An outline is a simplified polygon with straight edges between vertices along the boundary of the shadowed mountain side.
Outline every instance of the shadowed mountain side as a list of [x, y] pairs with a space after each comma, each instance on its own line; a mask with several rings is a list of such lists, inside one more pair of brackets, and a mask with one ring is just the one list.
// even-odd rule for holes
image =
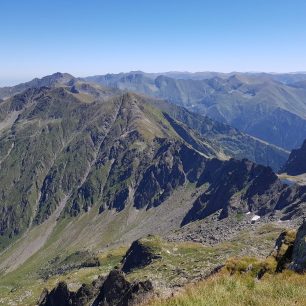
[[192, 208], [183, 219], [182, 224], [183, 225], [196, 220], [202, 219], [219, 211], [219, 220], [228, 217], [231, 213], [242, 214], [252, 212], [260, 216], [269, 215], [273, 215], [280, 211], [283, 213], [277, 215], [283, 220], [287, 220], [293, 218], [299, 218], [305, 214], [306, 194], [306, 187], [302, 186], [294, 185], [290, 187], [282, 182], [273, 171], [269, 168], [254, 164], [246, 160], [240, 161], [233, 160], [223, 161], [212, 159], [206, 163], [204, 170], [200, 176], [196, 186], [207, 185], [207, 189], [197, 199], [194, 203]]
[[289, 175], [297, 176], [296, 175], [306, 174], [306, 140], [305, 140], [301, 148], [292, 151], [290, 155], [288, 160], [283, 167], [282, 166], [281, 172], [285, 172]]
[[[71, 92], [71, 88], [42, 88], [30, 89], [3, 102], [0, 106], [0, 115], [8, 121], [0, 135], [1, 149], [0, 154], [1, 172], [0, 176], [1, 186], [1, 211], [0, 226], [2, 247], [34, 225], [43, 222], [56, 211], [60, 215], [76, 215], [81, 212], [86, 212], [94, 205], [98, 205], [101, 212], [108, 208], [120, 211], [138, 195], [136, 191], [145, 171], [151, 166], [163, 167], [164, 177], [157, 177], [155, 193], [146, 199], [153, 205], [165, 200], [177, 186], [184, 184], [189, 174], [184, 172], [180, 154], [181, 150], [191, 150], [192, 146], [207, 157], [219, 157], [219, 147], [198, 136], [187, 127], [181, 127], [186, 141], [175, 131], [163, 113], [138, 96], [129, 94], [115, 94], [111, 97], [89, 100], [79, 93]], [[175, 178], [178, 173], [182, 175], [181, 179]], [[169, 160], [163, 160], [168, 153]], [[177, 162], [173, 157], [177, 154]]]
[[150, 103], [163, 111], [178, 121], [183, 123], [193, 130], [198, 132], [201, 136], [215, 144], [219, 145], [220, 151], [224, 152], [225, 156], [230, 156], [239, 159], [247, 158], [248, 159], [262, 165], [269, 166], [276, 171], [284, 164], [285, 160], [289, 153], [285, 150], [273, 145], [267, 143], [243, 133], [230, 126], [213, 120], [207, 117], [191, 112], [184, 108], [166, 102], [162, 100], [152, 100]]

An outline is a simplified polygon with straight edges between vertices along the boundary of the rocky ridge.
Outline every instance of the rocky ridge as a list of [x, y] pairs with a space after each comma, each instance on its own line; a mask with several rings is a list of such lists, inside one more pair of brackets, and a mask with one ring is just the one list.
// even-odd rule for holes
[[304, 174], [306, 173], [306, 139], [301, 147], [301, 148], [292, 151], [288, 159], [288, 160], [282, 168], [280, 172], [283, 172], [289, 175], [295, 176], [299, 175]]
[[[2, 172], [9, 174], [0, 176], [2, 186], [1, 201], [2, 217], [0, 221], [0, 244], [2, 248], [31, 227], [42, 223], [55, 213], [62, 217], [75, 216], [88, 211], [94, 206], [98, 206], [100, 214], [109, 209], [114, 209], [119, 212], [131, 205], [139, 209], [155, 207], [170, 197], [174, 190], [188, 182], [195, 183], [206, 159], [212, 157], [227, 158], [221, 144], [205, 138], [185, 124], [191, 121], [193, 115], [181, 109], [178, 118], [185, 118], [184, 123], [158, 109], [157, 105], [165, 104], [132, 94], [124, 94], [94, 86], [66, 76], [62, 80], [60, 75], [55, 75], [42, 84], [55, 85], [51, 88], [47, 87], [31, 88], [2, 102], [0, 106], [0, 116], [4, 119], [10, 116], [15, 116], [2, 131], [0, 140], [2, 144], [0, 155]], [[209, 123], [214, 136], [217, 132], [210, 121]], [[172, 110], [171, 115], [177, 113]]]
[[131, 283], [126, 280], [123, 273], [118, 270], [112, 270], [106, 278], [101, 277], [90, 285], [83, 284], [78, 290], [77, 292], [70, 292], [65, 282], [58, 283], [56, 287], [49, 292], [46, 288], [43, 292], [38, 302], [38, 306], [83, 306], [87, 305], [98, 306], [118, 306], [137, 305], [141, 303], [152, 294], [153, 288], [150, 281], [136, 282]]
[[304, 220], [302, 224], [299, 228], [297, 232], [292, 252], [292, 259], [291, 268], [301, 273], [305, 272], [306, 270], [306, 221]]

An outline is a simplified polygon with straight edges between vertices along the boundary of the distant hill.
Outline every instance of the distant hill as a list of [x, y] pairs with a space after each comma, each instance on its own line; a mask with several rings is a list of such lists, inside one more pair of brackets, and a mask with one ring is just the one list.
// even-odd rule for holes
[[[305, 138], [306, 132], [306, 74], [301, 73], [283, 74], [253, 73], [220, 73], [212, 72], [190, 73], [186, 72], [146, 73], [139, 71], [129, 73], [111, 74], [87, 77], [87, 81], [115, 89], [124, 90], [140, 93], [156, 98], [161, 98], [186, 108], [193, 112], [207, 116], [222, 123], [228, 124], [248, 134], [289, 151], [300, 146]], [[82, 81], [81, 79], [77, 79], [66, 73], [56, 73], [56, 74], [11, 87], [0, 88], [0, 99], [4, 99], [29, 88], [38, 88], [42, 86], [68, 86], [77, 80]]]
[[71, 75], [67, 73], [62, 73], [58, 72], [53, 74], [49, 76], [44, 77], [40, 79], [36, 78], [28, 82], [19, 84], [15, 86], [10, 87], [6, 87], [0, 88], [0, 98], [4, 99], [12, 96], [18, 93], [20, 93], [27, 89], [32, 88], [37, 88], [41, 87], [68, 85], [70, 81], [74, 79], [75, 78]]

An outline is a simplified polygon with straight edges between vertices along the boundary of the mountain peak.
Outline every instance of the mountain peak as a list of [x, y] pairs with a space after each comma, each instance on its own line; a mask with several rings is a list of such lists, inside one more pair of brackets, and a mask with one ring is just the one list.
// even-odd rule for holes
[[56, 73], [44, 77], [40, 79], [33, 79], [41, 85], [43, 82], [44, 86], [45, 84], [54, 85], [55, 83], [64, 84], [68, 84], [70, 81], [76, 79], [73, 76], [67, 73], [56, 72]]

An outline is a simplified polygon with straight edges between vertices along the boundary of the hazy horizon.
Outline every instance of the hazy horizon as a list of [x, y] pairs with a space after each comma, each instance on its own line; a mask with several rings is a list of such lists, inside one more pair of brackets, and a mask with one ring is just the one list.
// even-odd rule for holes
[[36, 78], [40, 78], [51, 75], [57, 73], [65, 73], [70, 74], [74, 77], [79, 78], [83, 78], [91, 76], [99, 75], [116, 74], [122, 74], [134, 72], [138, 72], [152, 74], [156, 74], [177, 73], [198, 74], [205, 73], [209, 73], [232, 74], [236, 74], [234, 73], [241, 74], [239, 73], [246, 74], [259, 74], [263, 73], [270, 74], [306, 74], [306, 71], [290, 71], [286, 72], [286, 71], [282, 72], [260, 71], [231, 71], [227, 72], [221, 71], [180, 71], [176, 70], [170, 71], [160, 71], [156, 72], [152, 71], [133, 70], [131, 71], [109, 72], [104, 73], [80, 75], [75, 75], [67, 71], [56, 71], [42, 75], [38, 76], [34, 76], [31, 78], [20, 79], [12, 80], [0, 79], [0, 87], [7, 87], [14, 86], [19, 84], [28, 82]]

